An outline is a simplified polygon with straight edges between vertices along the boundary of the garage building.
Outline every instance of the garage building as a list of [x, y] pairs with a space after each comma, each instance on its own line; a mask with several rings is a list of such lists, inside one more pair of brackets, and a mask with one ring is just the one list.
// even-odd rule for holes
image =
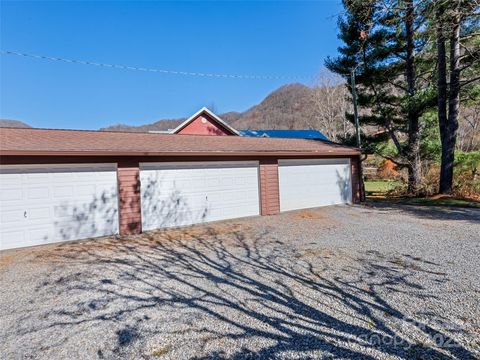
[[335, 204], [356, 203], [359, 199], [358, 167], [360, 152], [355, 149], [323, 141], [298, 139], [252, 138], [236, 136], [215, 136], [61, 130], [0, 128], [0, 249], [6, 249], [117, 234], [124, 235], [137, 234], [144, 230], [172, 227], [256, 215], [273, 215], [283, 211]]

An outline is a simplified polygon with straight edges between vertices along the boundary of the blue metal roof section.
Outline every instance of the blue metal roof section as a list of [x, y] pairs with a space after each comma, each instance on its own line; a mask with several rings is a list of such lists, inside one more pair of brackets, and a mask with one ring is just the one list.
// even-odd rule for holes
[[312, 139], [328, 141], [330, 140], [318, 130], [240, 130], [239, 132], [241, 136], [250, 137], [260, 137], [283, 138], [289, 138]]

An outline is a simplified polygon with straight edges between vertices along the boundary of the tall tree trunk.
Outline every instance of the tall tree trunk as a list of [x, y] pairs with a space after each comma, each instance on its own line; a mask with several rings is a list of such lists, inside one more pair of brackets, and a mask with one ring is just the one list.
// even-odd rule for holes
[[[445, 37], [443, 27], [442, 16], [443, 10], [439, 7], [437, 10], [437, 55], [437, 92], [438, 116], [440, 135], [442, 148], [441, 155], [442, 160], [441, 163], [441, 174], [445, 173], [444, 164], [445, 166], [446, 151], [447, 117], [447, 74], [446, 51]], [[442, 193], [442, 186], [440, 186], [439, 192]]]
[[408, 95], [407, 115], [409, 127], [408, 134], [408, 148], [407, 152], [408, 168], [408, 192], [412, 194], [418, 193], [421, 180], [420, 138], [419, 119], [419, 115], [414, 105], [416, 75], [415, 62], [415, 51], [414, 38], [415, 34], [414, 25], [415, 17], [413, 0], [408, 0], [406, 3], [405, 26], [406, 32], [407, 53], [406, 62], [406, 75]]
[[447, 124], [447, 76], [446, 53], [446, 49], [444, 33], [440, 19], [439, 15], [438, 20], [437, 29], [437, 78], [438, 96], [437, 94], [438, 112], [439, 126], [442, 145], [444, 142], [444, 138], [446, 134]]
[[460, 99], [460, 20], [459, 9], [457, 8], [453, 17], [450, 39], [450, 88], [448, 100], [448, 116], [446, 130], [442, 152], [442, 158], [440, 180], [440, 193], [445, 194], [451, 194], [453, 186], [453, 172], [455, 149], [458, 126], [458, 118]]

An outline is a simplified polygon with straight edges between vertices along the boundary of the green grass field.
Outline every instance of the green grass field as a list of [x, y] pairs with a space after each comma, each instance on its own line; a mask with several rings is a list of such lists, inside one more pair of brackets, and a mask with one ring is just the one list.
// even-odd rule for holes
[[399, 181], [366, 181], [365, 184], [365, 190], [367, 194], [367, 195], [375, 193], [384, 193], [395, 188], [396, 187], [401, 185], [403, 184]]

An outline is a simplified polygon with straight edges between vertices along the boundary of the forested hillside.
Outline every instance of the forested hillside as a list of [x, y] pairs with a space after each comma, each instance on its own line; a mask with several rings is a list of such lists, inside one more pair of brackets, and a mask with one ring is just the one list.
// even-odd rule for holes
[[[312, 117], [314, 110], [314, 89], [301, 84], [290, 84], [281, 87], [270, 94], [259, 104], [252, 107], [244, 112], [230, 112], [218, 115], [224, 120], [234, 127], [240, 129], [303, 129], [307, 127], [307, 121]], [[135, 131], [164, 130], [176, 127], [180, 122], [185, 120], [185, 118], [178, 119], [162, 119], [154, 123], [141, 126], [130, 126], [121, 124], [101, 129], [104, 130]]]

